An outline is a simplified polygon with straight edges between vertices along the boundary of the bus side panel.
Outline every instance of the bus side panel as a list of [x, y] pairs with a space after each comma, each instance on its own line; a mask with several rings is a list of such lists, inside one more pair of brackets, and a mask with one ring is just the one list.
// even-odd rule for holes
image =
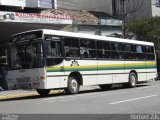
[[46, 74], [47, 78], [47, 84], [46, 82], [47, 89], [51, 89], [58, 88], [66, 87], [67, 85], [67, 81], [66, 81], [63, 79], [64, 75], [64, 71], [63, 66], [64, 68], [64, 64], [62, 61], [62, 63], [56, 66], [51, 66], [47, 68], [47, 76]]
[[61, 79], [61, 77], [47, 77], [47, 89], [60, 88], [61, 87], [60, 83]]
[[127, 82], [127, 75], [125, 75], [124, 70], [124, 61], [119, 61], [107, 60], [109, 61], [103, 60], [99, 60], [98, 63], [98, 74], [97, 78], [98, 84], [107, 84], [118, 83], [122, 83]]
[[64, 66], [65, 76], [66, 76], [70, 77], [68, 76], [73, 72], [78, 72], [82, 75], [83, 81], [83, 85], [93, 85], [97, 84], [97, 60], [69, 60], [64, 62]]
[[124, 61], [114, 61], [115, 66], [114, 64], [113, 67], [115, 67], [115, 70], [113, 74], [113, 83], [123, 83], [127, 82], [128, 79], [127, 76], [124, 71]]
[[147, 80], [155, 79], [157, 76], [157, 70], [156, 61], [146, 61], [147, 77]]
[[109, 64], [113, 63], [109, 60], [98, 60], [98, 71], [97, 80], [97, 84], [112, 84], [112, 70], [109, 70]]
[[137, 73], [138, 77], [138, 81], [146, 81], [147, 79], [146, 71], [147, 73], [146, 69], [146, 65], [145, 61], [125, 61], [125, 73], [127, 74], [128, 72], [128, 76], [129, 78], [129, 74], [131, 71], [135, 71]]

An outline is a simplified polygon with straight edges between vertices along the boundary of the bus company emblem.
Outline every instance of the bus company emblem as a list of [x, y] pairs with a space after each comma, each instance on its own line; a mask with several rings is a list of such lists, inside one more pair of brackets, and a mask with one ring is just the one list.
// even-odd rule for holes
[[76, 60], [72, 61], [71, 66], [79, 66], [78, 61], [74, 61]]

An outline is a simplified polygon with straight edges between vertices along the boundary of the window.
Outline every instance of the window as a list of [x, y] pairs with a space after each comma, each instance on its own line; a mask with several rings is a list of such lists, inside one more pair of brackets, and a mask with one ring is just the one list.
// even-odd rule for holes
[[95, 41], [94, 40], [82, 39], [80, 41], [80, 52], [81, 58], [96, 58], [96, 50]]
[[110, 55], [111, 51], [109, 49], [109, 42], [103, 41], [97, 41], [97, 54], [98, 58], [108, 59], [111, 58], [111, 53]]
[[130, 44], [126, 44], [124, 45], [125, 53], [125, 59], [130, 60], [135, 60], [136, 53], [135, 52], [135, 46]]
[[79, 40], [80, 39], [74, 38], [65, 37], [64, 40], [64, 44], [65, 56], [68, 57], [80, 57], [79, 44]]
[[122, 48], [122, 44], [120, 43], [110, 43], [110, 49], [112, 50], [111, 53], [111, 58], [114, 59], [124, 59], [124, 53]]
[[110, 45], [110, 49], [116, 51], [121, 51], [122, 45], [119, 43], [111, 43]]
[[139, 53], [143, 53], [142, 48], [143, 47], [139, 45], [137, 46], [136, 47], [136, 52]]
[[39, 41], [35, 40], [36, 41], [31, 41], [24, 43], [25, 42], [18, 43], [14, 46], [11, 46], [11, 69], [27, 69], [36, 68], [40, 68], [44, 67], [43, 51], [42, 47], [42, 43], [39, 39]]
[[46, 41], [46, 48], [47, 54], [47, 58], [55, 58], [62, 57], [62, 53], [61, 42], [59, 41]]
[[146, 53], [150, 53], [154, 54], [154, 47], [148, 46], [145, 47], [146, 52], [145, 50]]
[[140, 45], [136, 45], [136, 60], [145, 60], [145, 52], [144, 54], [145, 50], [145, 47]]
[[53, 37], [48, 37], [44, 38], [46, 39], [46, 46], [45, 44], [46, 48], [46, 62], [47, 66], [53, 66], [59, 64], [63, 61], [63, 57], [62, 48], [61, 38], [59, 37], [51, 36]]
[[145, 56], [146, 60], [155, 60], [154, 47], [150, 46], [146, 46], [145, 48], [146, 52], [145, 50]]

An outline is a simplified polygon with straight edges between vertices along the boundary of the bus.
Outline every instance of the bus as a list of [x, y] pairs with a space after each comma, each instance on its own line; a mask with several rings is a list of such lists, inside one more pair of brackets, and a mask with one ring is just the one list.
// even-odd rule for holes
[[49, 94], [50, 90], [55, 89], [65, 89], [66, 93], [71, 94], [76, 94], [80, 91], [80, 86], [99, 85], [102, 90], [106, 90], [114, 84], [120, 83], [132, 88], [136, 86], [138, 83], [150, 80], [156, 78], [157, 74], [155, 50], [154, 43], [135, 40], [124, 39], [109, 37], [93, 35], [78, 33], [69, 32], [54, 30], [43, 29], [39, 30], [34, 30], [20, 33], [13, 35], [9, 44], [10, 54], [8, 58], [9, 62], [9, 68], [7, 76], [7, 81], [13, 86], [17, 88], [30, 87], [36, 89], [40, 95], [45, 96]]

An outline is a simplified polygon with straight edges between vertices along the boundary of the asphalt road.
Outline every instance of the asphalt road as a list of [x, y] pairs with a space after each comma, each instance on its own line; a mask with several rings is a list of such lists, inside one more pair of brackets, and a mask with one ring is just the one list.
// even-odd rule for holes
[[0, 113], [4, 113], [33, 114], [41, 114], [39, 113], [46, 114], [132, 114], [139, 113], [143, 114], [148, 113], [159, 113], [160, 115], [160, 81], [155, 81], [157, 82], [152, 82], [138, 85], [136, 88], [131, 88], [115, 87], [107, 91], [101, 91], [98, 86], [86, 87], [82, 87], [82, 89], [80, 93], [76, 95], [69, 95], [61, 94], [51, 95], [48, 97], [42, 98], [38, 96], [31, 96], [15, 99], [6, 100], [0, 101]]

